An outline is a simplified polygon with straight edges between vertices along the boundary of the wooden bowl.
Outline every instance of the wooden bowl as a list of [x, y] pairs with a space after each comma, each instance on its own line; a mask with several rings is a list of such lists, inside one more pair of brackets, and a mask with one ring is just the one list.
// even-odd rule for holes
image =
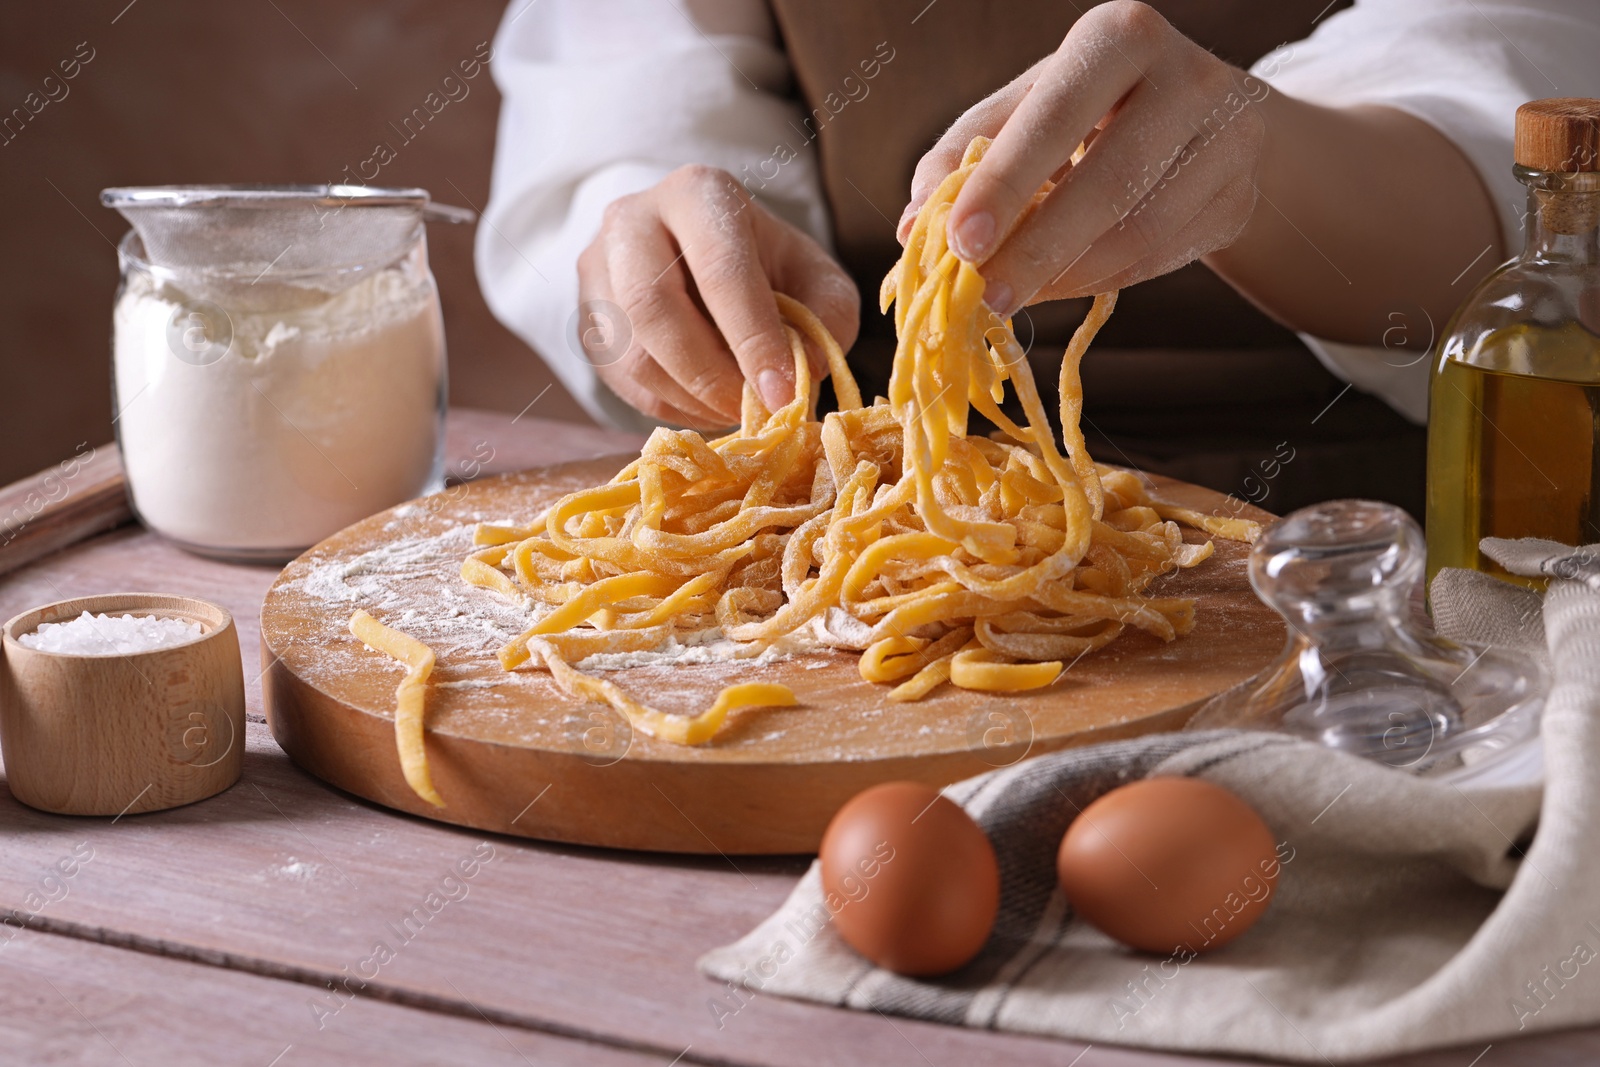
[[[40, 607], [11, 618], [0, 632], [0, 737], [9, 789], [17, 799], [35, 808], [62, 814], [114, 816], [165, 809], [203, 800], [231, 786], [240, 777], [244, 745], [244, 685], [237, 633], [229, 611], [199, 598], [151, 593], [120, 593], [71, 599]], [[185, 644], [134, 654], [63, 654], [25, 647], [16, 639], [43, 623], [68, 621], [85, 612], [175, 617], [201, 625], [203, 636]]]

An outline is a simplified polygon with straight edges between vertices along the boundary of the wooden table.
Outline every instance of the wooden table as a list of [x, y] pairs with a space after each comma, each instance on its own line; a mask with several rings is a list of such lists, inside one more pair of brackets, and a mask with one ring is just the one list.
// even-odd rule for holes
[[[234, 612], [245, 654], [250, 718], [243, 780], [221, 796], [184, 809], [112, 819], [51, 816], [0, 795], [0, 1005], [0, 1063], [231, 1063], [278, 1067], [314, 1063], [628, 1064], [957, 1065], [996, 1063], [1099, 1067], [1234, 1063], [967, 1030], [745, 993], [744, 1005], [694, 967], [700, 953], [740, 936], [779, 905], [807, 865], [806, 858], [680, 858], [548, 845], [466, 831], [389, 812], [334, 790], [298, 771], [275, 745], [263, 721], [257, 672], [257, 613], [275, 570], [221, 564], [185, 555], [135, 525], [123, 525], [0, 578], [0, 620], [45, 601], [116, 590], [156, 590], [207, 597]], [[636, 448], [637, 437], [524, 417], [455, 410], [451, 418], [450, 464], [494, 450], [485, 473]], [[1600, 1030], [1494, 1043], [1492, 1049], [1458, 1048], [1388, 1062], [1433, 1067], [1600, 1062]], [[470, 879], [447, 880], [461, 859], [489, 857]], [[67, 482], [70, 493], [94, 494], [92, 471]], [[387, 959], [373, 952], [378, 940], [397, 947]]]

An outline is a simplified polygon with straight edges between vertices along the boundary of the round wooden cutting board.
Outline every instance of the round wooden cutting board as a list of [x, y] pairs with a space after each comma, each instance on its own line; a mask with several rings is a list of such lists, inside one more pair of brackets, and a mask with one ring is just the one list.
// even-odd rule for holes
[[[732, 680], [782, 682], [797, 693], [798, 707], [742, 711], [724, 734], [704, 747], [682, 747], [631, 734], [625, 720], [605, 706], [569, 699], [541, 669], [502, 670], [494, 652], [527, 625], [525, 608], [463, 582], [457, 574], [477, 521], [523, 523], [556, 497], [608, 479], [624, 462], [620, 456], [484, 479], [374, 515], [323, 542], [286, 567], [264, 602], [261, 625], [266, 713], [278, 743], [302, 768], [342, 789], [391, 808], [484, 830], [565, 842], [659, 851], [744, 854], [813, 852], [831, 815], [853, 794], [879, 781], [910, 779], [941, 785], [1066, 746], [1180, 727], [1196, 703], [1249, 677], [1270, 662], [1285, 645], [1285, 625], [1250, 591], [1246, 545], [1218, 540], [1214, 557], [1195, 569], [1159, 579], [1153, 593], [1198, 598], [1193, 632], [1167, 644], [1136, 630], [1076, 663], [1048, 688], [1020, 695], [990, 695], [944, 687], [922, 702], [896, 706], [885, 699], [887, 688], [862, 681], [853, 652], [798, 656], [771, 662], [681, 662], [631, 667], [605, 675], [648, 703], [672, 712], [697, 713]], [[427, 694], [427, 754], [444, 809], [433, 808], [408, 789], [399, 767], [393, 728], [394, 691], [403, 668], [349, 634], [348, 619], [359, 608], [430, 645], [439, 660]], [[1156, 477], [1158, 495], [1206, 511], [1221, 511], [1227, 498], [1215, 492]]]

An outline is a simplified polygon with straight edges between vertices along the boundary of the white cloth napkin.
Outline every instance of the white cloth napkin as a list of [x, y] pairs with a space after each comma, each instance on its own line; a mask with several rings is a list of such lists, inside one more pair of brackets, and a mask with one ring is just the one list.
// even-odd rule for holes
[[[770, 993], [963, 1025], [1175, 1050], [1239, 1054], [1316, 1063], [1339, 1062], [1600, 1021], [1600, 594], [1579, 581], [1553, 577], [1540, 614], [1536, 595], [1480, 574], [1446, 570], [1431, 589], [1436, 623], [1445, 636], [1538, 650], [1546, 641], [1555, 681], [1544, 712], [1545, 783], [1540, 785], [1455, 785], [1424, 779], [1282, 735], [1226, 731], [1160, 735], [1049, 754], [951, 786], [948, 791], [989, 833], [1001, 863], [1003, 900], [996, 928], [982, 955], [958, 973], [940, 980], [910, 980], [876, 968], [848, 949], [827, 921], [815, 863], [780, 910], [742, 939], [701, 959], [705, 973]], [[1121, 782], [1151, 774], [1196, 776], [1224, 785], [1249, 801], [1271, 826], [1284, 857], [1276, 898], [1258, 926], [1222, 949], [1193, 958], [1153, 956], [1124, 949], [1073, 916], [1056, 884], [1053, 855], [1076, 810]], [[1561, 574], [1540, 545], [1531, 573]], [[1514, 571], [1525, 563], [1512, 552], [1503, 559]]]

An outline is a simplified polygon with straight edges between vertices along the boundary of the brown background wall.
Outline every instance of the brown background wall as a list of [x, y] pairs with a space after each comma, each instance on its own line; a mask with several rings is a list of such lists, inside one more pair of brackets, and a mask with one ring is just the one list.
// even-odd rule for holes
[[[9, 114], [86, 41], [95, 56], [50, 102], [0, 146], [0, 485], [66, 457], [82, 442], [99, 443], [112, 437], [109, 359], [110, 315], [118, 278], [114, 243], [127, 228], [119, 215], [98, 205], [98, 191], [106, 186], [236, 181], [323, 182], [367, 159], [380, 139], [399, 149], [374, 184], [422, 186], [441, 201], [482, 207], [486, 201], [499, 99], [487, 70], [471, 81], [467, 97], [449, 104], [405, 146], [390, 130], [494, 33], [505, 0], [395, 0], [329, 3], [312, 0], [135, 0], [80, 3], [8, 4], [0, 15], [0, 116]], [[442, 295], [450, 354], [453, 403], [519, 411], [553, 380], [536, 355], [492, 318], [479, 292], [472, 264], [473, 227], [431, 226], [431, 257]], [[587, 419], [557, 384], [538, 401], [536, 414], [578, 421]]]

